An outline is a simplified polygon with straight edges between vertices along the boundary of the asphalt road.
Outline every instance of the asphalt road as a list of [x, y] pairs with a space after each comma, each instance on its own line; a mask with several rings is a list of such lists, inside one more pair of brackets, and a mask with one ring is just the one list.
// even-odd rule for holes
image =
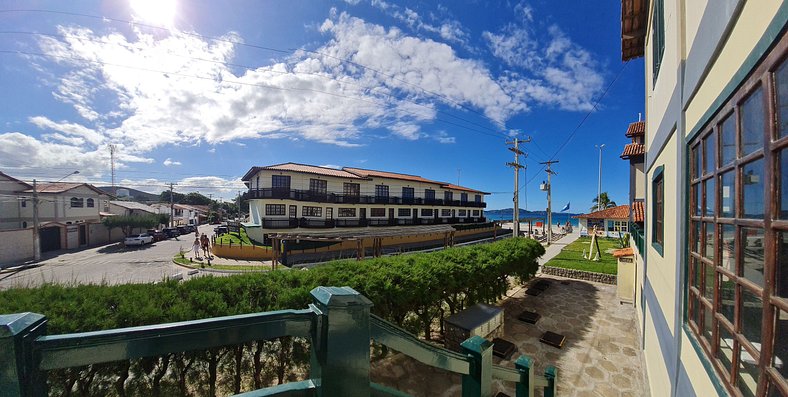
[[[54, 254], [44, 255], [38, 266], [17, 271], [5, 271], [0, 274], [0, 289], [35, 286], [45, 282], [64, 284], [80, 284], [99, 283], [114, 284], [155, 282], [182, 272], [184, 278], [188, 278], [185, 269], [172, 263], [173, 256], [178, 253], [181, 246], [186, 252], [191, 248], [194, 238], [194, 233], [174, 239], [170, 239], [139, 247], [123, 247], [120, 243], [76, 251], [61, 251]], [[212, 225], [204, 225], [199, 228], [201, 233], [211, 234], [213, 229]]]

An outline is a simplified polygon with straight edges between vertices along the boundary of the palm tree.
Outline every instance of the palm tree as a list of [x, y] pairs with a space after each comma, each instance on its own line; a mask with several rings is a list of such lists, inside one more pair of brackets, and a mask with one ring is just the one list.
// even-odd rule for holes
[[594, 197], [592, 201], [595, 204], [591, 207], [591, 211], [597, 211], [609, 208], [616, 207], [617, 205], [615, 202], [610, 200], [607, 192], [602, 192], [599, 197]]

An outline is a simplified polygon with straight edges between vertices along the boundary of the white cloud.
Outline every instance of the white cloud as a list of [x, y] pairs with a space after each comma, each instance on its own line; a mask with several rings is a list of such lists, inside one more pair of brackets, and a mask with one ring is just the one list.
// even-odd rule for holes
[[445, 131], [439, 131], [439, 132], [433, 135], [432, 138], [442, 144], [452, 144], [456, 143], [456, 138], [447, 134]]
[[76, 123], [70, 123], [66, 121], [58, 122], [53, 121], [43, 116], [36, 116], [29, 119], [31, 123], [44, 130], [54, 130], [63, 134], [57, 134], [60, 138], [60, 140], [64, 140], [77, 143], [74, 144], [88, 143], [94, 145], [98, 145], [104, 142], [104, 138], [101, 133]]
[[169, 167], [170, 166], [180, 166], [181, 164], [182, 163], [178, 161], [174, 161], [169, 158], [166, 158], [163, 162], [162, 164]]
[[335, 169], [341, 169], [342, 167], [343, 166], [332, 164], [326, 164], [324, 165], [320, 165], [320, 167], [330, 168]]
[[[174, 181], [174, 191], [181, 193], [199, 192], [204, 195], [211, 195], [215, 198], [220, 197], [234, 197], [238, 191], [246, 191], [247, 189], [239, 177], [235, 178], [224, 178], [213, 176], [203, 176], [199, 177], [189, 177]], [[117, 185], [144, 191], [149, 193], [158, 194], [169, 189], [169, 181], [165, 181], [153, 178], [141, 179], [132, 179], [126, 178], [119, 181]]]

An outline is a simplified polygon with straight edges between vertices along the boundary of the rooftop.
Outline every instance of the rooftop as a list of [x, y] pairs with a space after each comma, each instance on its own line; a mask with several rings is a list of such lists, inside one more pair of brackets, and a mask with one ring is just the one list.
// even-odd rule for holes
[[[85, 183], [63, 182], [57, 182], [53, 183], [41, 183], [36, 186], [37, 193], [50, 193], [54, 194], [61, 193], [75, 189], [83, 186], [88, 188], [94, 191], [99, 194], [107, 196], [107, 194], [101, 190], [90, 184]], [[33, 193], [33, 188], [23, 191], [29, 193]]]
[[644, 155], [645, 153], [645, 145], [637, 143], [630, 143], [625, 146], [623, 153], [619, 156], [623, 159], [628, 159]]
[[156, 209], [148, 205], [136, 202], [131, 201], [111, 200], [110, 202], [111, 204], [119, 206], [123, 208], [134, 210], [139, 210], [151, 213], [156, 213]]
[[644, 202], [642, 201], [636, 201], [632, 203], [632, 207], [633, 221], [643, 223], [645, 219]]
[[600, 211], [592, 212], [588, 214], [582, 214], [575, 217], [577, 218], [584, 218], [607, 219], [628, 219], [629, 215], [630, 205], [622, 205], [616, 207], [608, 208]]
[[648, 4], [647, 0], [622, 0], [621, 5], [621, 36], [622, 62], [641, 57], [644, 55], [646, 29], [647, 23], [647, 8]]
[[634, 122], [629, 125], [626, 134], [627, 138], [628, 137], [640, 136], [645, 135], [645, 121], [637, 121], [639, 122]]

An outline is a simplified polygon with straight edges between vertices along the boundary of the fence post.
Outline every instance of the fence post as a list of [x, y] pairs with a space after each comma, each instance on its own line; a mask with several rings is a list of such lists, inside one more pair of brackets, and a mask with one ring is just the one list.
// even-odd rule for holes
[[3, 396], [18, 397], [33, 395], [34, 391], [33, 378], [35, 374], [34, 361], [31, 346], [33, 341], [36, 337], [44, 334], [46, 330], [46, 319], [42, 314], [24, 313], [5, 315], [0, 315], [0, 359], [0, 388]]
[[373, 302], [349, 287], [326, 287], [320, 286], [311, 291], [317, 311], [321, 314], [313, 341], [312, 378], [320, 378], [320, 396], [368, 397], [370, 393], [370, 379], [369, 375], [370, 357], [370, 310]]
[[462, 376], [462, 397], [491, 397], [492, 369], [492, 342], [477, 335], [470, 338], [461, 343], [462, 352], [470, 358], [470, 374]]
[[543, 397], [556, 397], [556, 390], [557, 376], [558, 372], [556, 367], [552, 366], [548, 366], [545, 370], [545, 374], [544, 375], [549, 385], [545, 387]]
[[515, 361], [515, 366], [520, 375], [520, 380], [516, 385], [516, 397], [534, 397], [534, 382], [533, 363], [532, 358], [522, 355]]

